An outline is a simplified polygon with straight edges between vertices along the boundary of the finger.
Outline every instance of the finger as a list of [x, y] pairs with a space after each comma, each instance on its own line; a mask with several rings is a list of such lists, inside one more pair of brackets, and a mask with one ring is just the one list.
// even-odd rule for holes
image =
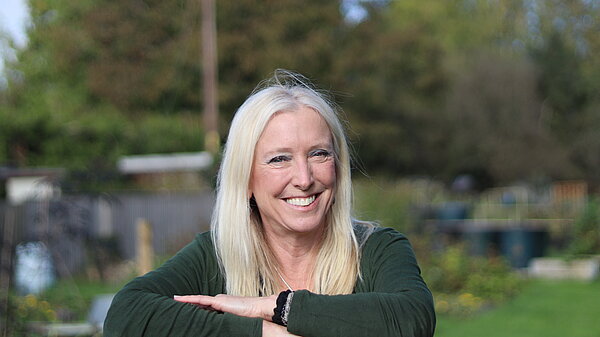
[[186, 303], [192, 305], [201, 309], [216, 312], [221, 313], [222, 311], [216, 309], [211, 306], [207, 305], [194, 304], [188, 303]]
[[175, 295], [173, 300], [180, 302], [192, 305], [205, 310], [213, 311], [218, 312], [222, 312], [211, 305], [212, 304], [207, 302], [212, 300], [211, 296], [196, 295], [192, 295], [182, 296]]
[[202, 305], [209, 306], [214, 302], [213, 297], [209, 296], [199, 295], [186, 295], [184, 296], [174, 295], [173, 299], [176, 301], [187, 303]]

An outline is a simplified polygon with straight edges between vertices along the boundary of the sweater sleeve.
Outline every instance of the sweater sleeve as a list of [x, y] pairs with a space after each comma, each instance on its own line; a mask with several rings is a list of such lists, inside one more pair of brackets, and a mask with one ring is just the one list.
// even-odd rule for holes
[[432, 295], [421, 276], [413, 250], [405, 236], [391, 229], [379, 229], [372, 234], [363, 247], [361, 261], [362, 279], [358, 281], [353, 294], [332, 296], [315, 294], [304, 290], [295, 292], [291, 305], [288, 321], [288, 331], [304, 337], [363, 336], [387, 336], [424, 337], [433, 336], [436, 322]]
[[133, 280], [115, 295], [105, 321], [103, 336], [105, 337], [122, 336], [134, 337], [139, 336], [262, 336], [262, 319], [250, 318], [204, 310], [189, 304], [173, 301], [173, 295], [201, 294], [214, 295], [224, 292], [223, 279], [219, 272], [210, 236], [205, 233], [197, 236], [195, 240], [184, 248], [162, 266], [154, 271]]

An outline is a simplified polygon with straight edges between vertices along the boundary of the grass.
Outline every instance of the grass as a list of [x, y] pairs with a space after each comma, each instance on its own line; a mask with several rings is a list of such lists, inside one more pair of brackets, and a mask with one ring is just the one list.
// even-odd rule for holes
[[520, 295], [506, 304], [468, 319], [462, 319], [443, 316], [438, 317], [436, 337], [451, 337], [458, 336], [462, 337], [479, 336], [493, 337], [497, 336], [526, 337], [560, 337], [595, 337], [600, 336], [600, 282], [587, 283], [574, 281], [546, 281], [539, 280], [528, 283]]

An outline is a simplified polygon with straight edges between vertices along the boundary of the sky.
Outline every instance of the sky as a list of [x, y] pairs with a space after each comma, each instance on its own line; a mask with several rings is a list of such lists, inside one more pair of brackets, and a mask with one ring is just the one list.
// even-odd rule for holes
[[2, 0], [0, 7], [0, 29], [10, 35], [19, 47], [23, 47], [26, 43], [25, 29], [28, 18], [28, 12], [26, 2], [26, 0]]
[[[0, 32], [9, 36], [15, 43], [17, 47], [24, 47], [27, 43], [25, 30], [29, 17], [26, 1], [28, 0], [0, 0]], [[14, 53], [10, 50], [5, 49], [6, 46], [0, 38], [0, 82], [2, 82], [2, 74], [4, 57], [14, 57]]]

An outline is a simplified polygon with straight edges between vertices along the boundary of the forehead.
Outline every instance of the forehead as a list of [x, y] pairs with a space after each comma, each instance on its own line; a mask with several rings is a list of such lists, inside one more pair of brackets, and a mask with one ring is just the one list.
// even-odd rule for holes
[[331, 144], [332, 140], [332, 134], [325, 120], [321, 114], [310, 108], [303, 106], [295, 110], [280, 111], [273, 115], [267, 124], [260, 137], [257, 146], [257, 151], [259, 147], [269, 147], [301, 145], [315, 145], [324, 143]]

